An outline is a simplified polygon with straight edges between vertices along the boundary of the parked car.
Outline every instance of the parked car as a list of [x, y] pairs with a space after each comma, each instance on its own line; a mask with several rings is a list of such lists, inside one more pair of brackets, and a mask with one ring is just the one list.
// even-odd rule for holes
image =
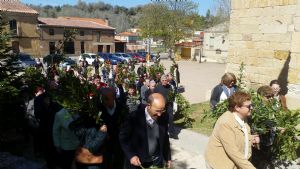
[[20, 53], [19, 55], [18, 53], [18, 62], [19, 66], [23, 68], [32, 67], [36, 66], [37, 62], [36, 63], [35, 59], [31, 58], [33, 57], [28, 54], [24, 53]]
[[141, 56], [137, 53], [128, 53], [131, 57], [135, 59], [139, 62], [146, 62], [145, 58]]
[[123, 62], [123, 60], [116, 56], [110, 53], [98, 53], [98, 54], [102, 60], [103, 59], [105, 62], [106, 60], [110, 61], [111, 64], [115, 65], [119, 63]]
[[124, 61], [126, 61], [126, 63], [130, 63], [132, 60], [131, 56], [126, 54], [127, 53], [115, 53], [114, 55], [120, 58]]
[[60, 66], [64, 68], [68, 66], [74, 67], [76, 65], [76, 61], [70, 58], [66, 58], [61, 62]]
[[[92, 64], [96, 58], [97, 54], [91, 53], [84, 53], [79, 56], [79, 61], [83, 61], [84, 59], [85, 58], [89, 65], [93, 65]], [[98, 59], [102, 62], [104, 62], [104, 59], [101, 59], [101, 57]]]
[[61, 54], [50, 54], [44, 57], [43, 58], [43, 62], [47, 64], [48, 65], [53, 64], [57, 64], [61, 63], [64, 59], [64, 56]]
[[[147, 52], [137, 52], [139, 55], [145, 58], [147, 57], [145, 56], [149, 53]], [[156, 57], [155, 55], [150, 53], [151, 61], [155, 61]]]

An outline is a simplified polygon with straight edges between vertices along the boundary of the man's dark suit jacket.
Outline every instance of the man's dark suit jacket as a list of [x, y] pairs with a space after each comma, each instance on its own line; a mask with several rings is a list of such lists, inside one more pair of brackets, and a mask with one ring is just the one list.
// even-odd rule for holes
[[[136, 111], [130, 114], [125, 122], [122, 127], [120, 131], [119, 137], [121, 146], [125, 154], [127, 159], [130, 160], [134, 156], [138, 156], [142, 164], [147, 157], [149, 153], [148, 146], [148, 141], [145, 111], [145, 104]], [[168, 122], [165, 118], [161, 116], [158, 121], [159, 129], [159, 143], [160, 153], [161, 159], [167, 161], [171, 160], [171, 156], [170, 145], [167, 127]]]

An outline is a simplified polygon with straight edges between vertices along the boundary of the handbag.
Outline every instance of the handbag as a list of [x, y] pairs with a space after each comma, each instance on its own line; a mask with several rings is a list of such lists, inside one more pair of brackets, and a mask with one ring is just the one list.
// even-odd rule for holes
[[78, 147], [75, 153], [75, 158], [76, 162], [83, 164], [99, 164], [103, 163], [103, 155], [95, 155], [90, 152], [87, 148], [82, 147]]

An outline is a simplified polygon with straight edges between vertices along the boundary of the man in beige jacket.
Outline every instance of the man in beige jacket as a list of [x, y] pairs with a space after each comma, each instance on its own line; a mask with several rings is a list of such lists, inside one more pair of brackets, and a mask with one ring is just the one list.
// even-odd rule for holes
[[206, 163], [208, 169], [255, 169], [255, 167], [248, 161], [251, 156], [251, 146], [254, 144], [258, 144], [260, 140], [257, 135], [251, 135], [249, 126], [246, 122], [248, 117], [251, 115], [252, 106], [251, 101], [251, 97], [247, 94], [243, 92], [237, 92], [228, 99], [229, 103], [229, 111], [225, 112], [217, 121], [211, 136], [210, 137], [209, 142], [206, 148], [205, 157]]

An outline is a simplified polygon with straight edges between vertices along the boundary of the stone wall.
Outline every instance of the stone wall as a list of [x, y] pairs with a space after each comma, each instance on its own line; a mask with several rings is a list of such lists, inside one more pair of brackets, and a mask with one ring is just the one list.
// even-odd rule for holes
[[[240, 65], [243, 61], [246, 64], [245, 72], [247, 84], [252, 87], [256, 87], [264, 84], [268, 84], [272, 79], [279, 79], [284, 89], [286, 90], [288, 99], [288, 104], [293, 102], [293, 99], [300, 99], [300, 0], [232, 0], [232, 7], [230, 20], [229, 39], [228, 60], [227, 71], [229, 71], [237, 73]], [[290, 105], [290, 107], [299, 107], [300, 105]]]

